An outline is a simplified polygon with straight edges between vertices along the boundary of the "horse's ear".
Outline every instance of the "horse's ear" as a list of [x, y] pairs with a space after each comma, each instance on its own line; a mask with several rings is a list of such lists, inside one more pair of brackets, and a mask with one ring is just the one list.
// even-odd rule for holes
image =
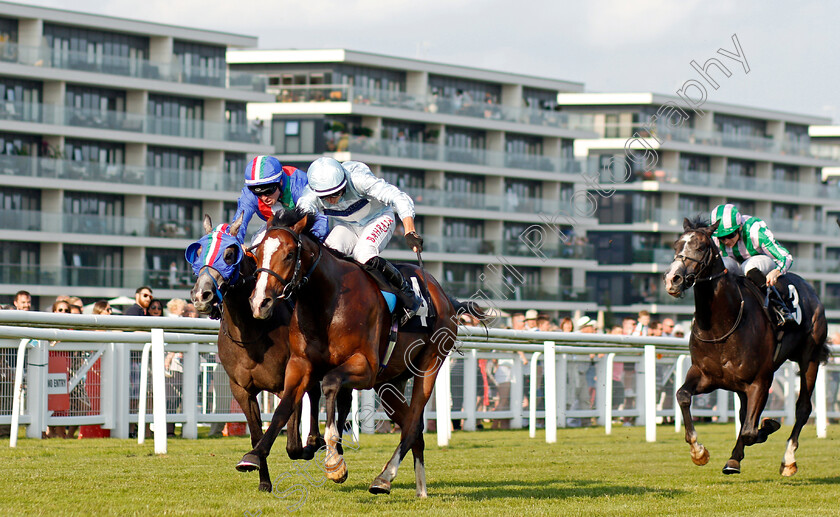
[[693, 226], [691, 222], [688, 218], [684, 218], [683, 224], [683, 228], [685, 232], [687, 232], [693, 229]]
[[307, 227], [308, 222], [310, 218], [310, 214], [306, 214], [297, 222], [293, 225], [291, 229], [297, 233], [302, 233]]
[[239, 231], [244, 219], [244, 210], [236, 219], [233, 223], [231, 223], [229, 232], [232, 236], [236, 237]]
[[213, 228], [211, 219], [209, 215], [210, 214], [205, 214], [204, 217], [203, 222], [203, 226], [205, 234], [207, 234], [211, 233]]
[[223, 258], [226, 264], [230, 265], [234, 265], [239, 263], [242, 259], [243, 253], [241, 246], [237, 244], [228, 246], [225, 250]]
[[714, 233], [718, 228], [722, 220], [718, 220], [709, 226], [708, 229], [710, 235], [714, 234]]

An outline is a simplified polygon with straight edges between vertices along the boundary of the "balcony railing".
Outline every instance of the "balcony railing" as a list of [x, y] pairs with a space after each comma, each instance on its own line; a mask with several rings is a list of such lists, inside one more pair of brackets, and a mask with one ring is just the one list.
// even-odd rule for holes
[[0, 155], [0, 175], [20, 176], [51, 179], [105, 182], [121, 184], [206, 190], [213, 191], [238, 191], [242, 185], [241, 174], [227, 174], [217, 170], [201, 170], [142, 167], [47, 158], [32, 156]]
[[[543, 245], [538, 251], [543, 255], [538, 255], [536, 250], [530, 248], [517, 239], [509, 240], [494, 240], [474, 238], [454, 237], [447, 237], [425, 234], [424, 239], [424, 251], [431, 252], [466, 254], [474, 254], [498, 256], [505, 255], [510, 256], [571, 259], [578, 260], [594, 260], [594, 247], [590, 245], [567, 245], [560, 243], [553, 245]], [[389, 243], [388, 250], [408, 251], [408, 248], [404, 239], [395, 236]]]
[[686, 127], [670, 128], [666, 126], [651, 126], [643, 124], [608, 124], [601, 132], [601, 136], [607, 138], [629, 138], [637, 133], [643, 138], [656, 138], [663, 141], [674, 141], [702, 145], [720, 146], [786, 155], [792, 155], [840, 161], [840, 146], [798, 141], [786, 137], [778, 140], [771, 137], [765, 137], [749, 135], [740, 135], [728, 132], [700, 130]]
[[840, 273], [840, 259], [823, 259], [801, 258], [794, 257], [794, 262], [792, 267], [792, 271], [797, 273], [801, 272], [808, 273], [831, 273], [836, 274]]
[[651, 179], [664, 182], [684, 184], [714, 188], [743, 190], [815, 198], [826, 198], [830, 194], [827, 186], [821, 183], [809, 183], [748, 177], [697, 171], [652, 171], [650, 178], [643, 175], [640, 179]]
[[247, 124], [235, 125], [227, 123], [211, 122], [200, 119], [161, 117], [117, 111], [70, 107], [48, 104], [22, 102], [7, 104], [0, 103], [0, 120], [10, 120], [118, 131], [163, 135], [190, 138], [225, 141], [233, 141], [267, 145], [269, 141], [268, 128], [256, 121]]
[[353, 152], [400, 158], [449, 162], [501, 168], [517, 168], [547, 172], [568, 173], [579, 173], [586, 170], [595, 170], [597, 163], [592, 159], [562, 159], [554, 157], [503, 152], [461, 147], [452, 147], [429, 143], [408, 142], [360, 136], [341, 137], [333, 148], [328, 145], [328, 150]]
[[189, 239], [197, 239], [204, 234], [201, 221], [177, 221], [164, 219], [93, 215], [89, 214], [75, 214], [19, 210], [0, 209], [0, 227], [4, 230], [14, 230], [44, 232], [60, 232], [64, 233], [129, 236]]
[[110, 55], [100, 51], [88, 52], [72, 51], [41, 46], [28, 46], [15, 43], [0, 44], [0, 60], [38, 67], [64, 69], [163, 81], [194, 84], [224, 88], [230, 88], [262, 92], [266, 91], [267, 82], [266, 77], [242, 72], [234, 72], [223, 69], [210, 69], [203, 67], [183, 67], [176, 61], [169, 63], [163, 63], [142, 59]]
[[16, 284], [46, 286], [79, 286], [134, 289], [141, 285], [147, 285], [157, 289], [181, 289], [190, 288], [195, 281], [192, 272], [180, 271], [174, 275], [168, 270], [107, 268], [76, 266], [51, 266], [8, 264], [0, 264], [0, 284]]
[[672, 248], [656, 248], [652, 249], [633, 249], [633, 263], [669, 264], [673, 262], [675, 253]]
[[357, 87], [345, 85], [284, 85], [270, 87], [268, 92], [276, 95], [278, 102], [350, 102], [357, 104], [467, 117], [559, 128], [593, 131], [593, 115], [570, 113], [526, 107], [517, 108], [476, 100], [452, 97], [445, 97], [433, 94], [423, 95], [414, 95], [403, 92]]
[[448, 294], [458, 298], [485, 297], [493, 300], [514, 301], [585, 302], [593, 302], [594, 298], [591, 291], [587, 289], [568, 286], [551, 285], [543, 284], [538, 285], [520, 284], [490, 285], [474, 282], [456, 282], [442, 281], [441, 285]]

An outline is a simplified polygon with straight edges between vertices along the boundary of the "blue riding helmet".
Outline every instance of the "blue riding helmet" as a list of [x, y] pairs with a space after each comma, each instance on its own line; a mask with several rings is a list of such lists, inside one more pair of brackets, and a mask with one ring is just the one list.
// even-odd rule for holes
[[[202, 237], [194, 243], [187, 247], [185, 254], [185, 258], [191, 265], [196, 276], [200, 274], [201, 269], [205, 266], [212, 267], [227, 281], [232, 283], [237, 281], [239, 277], [239, 265], [244, 255], [239, 240], [229, 233], [230, 224], [219, 224], [210, 233]], [[236, 259], [231, 265], [224, 261], [224, 250], [233, 245], [237, 251]]]

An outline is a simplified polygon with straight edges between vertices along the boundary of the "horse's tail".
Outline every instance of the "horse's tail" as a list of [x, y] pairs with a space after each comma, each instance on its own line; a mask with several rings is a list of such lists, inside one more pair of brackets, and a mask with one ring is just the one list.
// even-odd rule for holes
[[817, 309], [812, 318], [813, 326], [811, 334], [816, 341], [817, 351], [817, 358], [820, 364], [825, 364], [828, 362], [831, 352], [827, 338], [827, 327], [825, 315], [825, 310], [823, 305], [819, 304]]

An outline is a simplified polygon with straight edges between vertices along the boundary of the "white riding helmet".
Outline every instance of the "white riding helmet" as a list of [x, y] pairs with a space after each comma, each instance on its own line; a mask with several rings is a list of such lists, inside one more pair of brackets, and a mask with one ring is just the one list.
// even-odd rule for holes
[[333, 158], [325, 157], [321, 157], [314, 161], [310, 166], [307, 173], [309, 186], [319, 198], [334, 194], [344, 188], [347, 182], [346, 177], [346, 171], [341, 164]]

